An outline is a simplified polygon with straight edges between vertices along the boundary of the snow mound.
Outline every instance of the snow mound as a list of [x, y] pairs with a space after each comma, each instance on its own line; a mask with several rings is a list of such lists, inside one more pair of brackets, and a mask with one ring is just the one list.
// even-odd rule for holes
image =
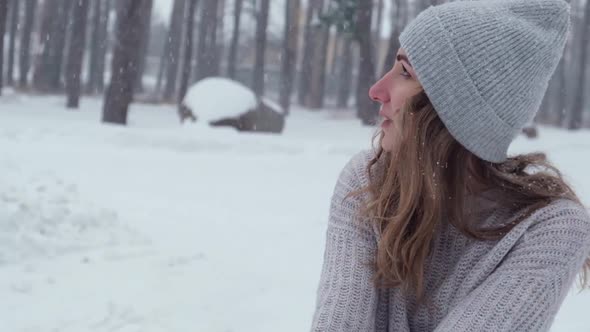
[[197, 121], [204, 121], [208, 123], [214, 121], [230, 117], [236, 117], [257, 106], [257, 98], [253, 91], [240, 83], [229, 79], [216, 77], [203, 79], [190, 87], [187, 92], [183, 104], [190, 108], [197, 117]]
[[147, 242], [138, 233], [122, 225], [119, 221], [116, 213], [110, 210], [96, 207], [82, 200], [75, 185], [65, 183], [61, 180], [44, 175], [32, 180], [17, 184], [4, 183], [7, 178], [20, 178], [16, 176], [8, 176], [0, 182], [0, 266], [4, 264], [19, 262], [25, 259], [32, 259], [42, 257], [53, 257], [80, 251], [122, 244], [138, 244]]

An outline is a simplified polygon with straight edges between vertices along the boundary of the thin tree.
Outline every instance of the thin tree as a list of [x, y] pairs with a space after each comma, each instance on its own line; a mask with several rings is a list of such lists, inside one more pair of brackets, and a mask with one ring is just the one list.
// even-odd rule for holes
[[52, 64], [51, 68], [48, 72], [50, 76], [49, 78], [50, 88], [52, 92], [60, 91], [62, 88], [62, 74], [64, 65], [66, 40], [69, 14], [74, 2], [70, 0], [61, 0], [56, 21], [52, 35], [52, 45], [51, 43], [52, 50], [50, 54], [50, 63]]
[[143, 32], [145, 28], [146, 21], [142, 16], [151, 13], [152, 4], [152, 0], [119, 0], [117, 8], [117, 16], [115, 36], [116, 40], [114, 44], [113, 54], [111, 66], [111, 77], [110, 82], [105, 94], [102, 119], [103, 122], [125, 125], [127, 121], [128, 109], [133, 97], [134, 85], [136, 81], [137, 69], [137, 64], [139, 63], [141, 39], [145, 35]]
[[40, 47], [42, 51], [37, 61], [33, 76], [33, 83], [36, 90], [44, 92], [55, 92], [60, 90], [63, 59], [68, 15], [67, 14], [70, 7], [73, 3], [68, 0], [44, 0], [42, 12], [42, 21], [40, 27]]
[[77, 109], [79, 106], [79, 101], [81, 90], [81, 76], [86, 38], [86, 31], [88, 11], [89, 4], [89, 0], [78, 0], [74, 3], [71, 18], [71, 26], [70, 41], [68, 47], [68, 62], [66, 68], [66, 85], [67, 101], [66, 108]]
[[225, 39], [224, 36], [225, 9], [226, 5], [226, 0], [218, 0], [217, 8], [218, 10], [217, 14], [216, 27], [216, 41], [222, 41], [222, 42], [216, 42], [215, 53], [215, 61], [214, 65], [216, 69], [215, 71], [218, 73], [220, 72], [222, 57], [223, 59], [225, 43], [223, 42]]
[[186, 22], [185, 27], [184, 48], [183, 63], [181, 73], [179, 92], [177, 100], [178, 104], [181, 104], [184, 98], [188, 88], [188, 84], [190, 76], [192, 70], [191, 66], [192, 62], [193, 40], [194, 22], [194, 18], [198, 2], [198, 0], [188, 0], [188, 7], [186, 11]]
[[166, 82], [164, 88], [163, 99], [171, 102], [176, 95], [175, 94], [176, 90], [177, 76], [180, 64], [180, 52], [182, 33], [182, 27], [185, 5], [185, 0], [174, 0], [173, 7], [170, 18], [170, 25], [168, 33], [167, 43], [166, 47], [168, 51], [167, 56], [167, 61]]
[[[243, 0], [234, 0], [233, 25], [232, 35], [228, 57], [228, 77], [235, 79], [236, 77], [236, 60], [238, 47], [239, 43], [240, 29], [241, 17], [243, 6]], [[295, 0], [292, 2], [298, 2], [301, 0]], [[291, 1], [286, 2], [290, 3]]]
[[575, 88], [574, 98], [571, 110], [571, 114], [568, 125], [568, 129], [575, 130], [582, 128], [583, 124], [583, 118], [585, 103], [585, 93], [588, 82], [585, 74], [585, 70], [587, 65], [588, 51], [588, 45], [590, 42], [590, 1], [586, 1], [583, 19], [581, 21], [579, 43], [577, 44], [581, 47], [579, 54], [578, 70], [576, 70], [577, 76]]
[[299, 32], [299, 27], [301, 7], [301, 0], [292, 0], [285, 3], [285, 24], [283, 46], [282, 58], [280, 99], [280, 103], [286, 114], [289, 114], [291, 97], [294, 83], [297, 55]]
[[218, 62], [216, 58], [217, 32], [218, 4], [218, 0], [203, 0], [202, 2], [200, 15], [198, 43], [197, 48], [197, 59], [195, 81], [201, 80], [205, 78], [218, 75], [219, 71]]
[[39, 45], [36, 47], [42, 51], [37, 56], [33, 73], [33, 86], [36, 90], [44, 92], [48, 91], [50, 89], [49, 76], [48, 71], [50, 71], [52, 66], [50, 62], [50, 54], [52, 49], [51, 45], [52, 41], [52, 32], [54, 24], [54, 21], [58, 13], [58, 9], [60, 0], [46, 0], [42, 2], [41, 13], [41, 19], [38, 36]]
[[146, 63], [147, 59], [150, 40], [151, 24], [151, 10], [150, 14], [143, 17], [143, 19], [147, 21], [142, 25], [146, 28], [143, 30], [144, 35], [141, 39], [140, 54], [140, 61], [139, 65], [136, 79], [137, 81], [135, 85], [136, 92], [140, 93], [144, 91], [144, 87], [143, 78], [146, 67]]
[[15, 49], [15, 43], [17, 36], [17, 31], [19, 20], [19, 7], [20, 1], [16, 0], [11, 0], [10, 13], [11, 18], [10, 23], [9, 44], [8, 57], [8, 61], [6, 75], [6, 81], [8, 86], [14, 86], [14, 71]]
[[[311, 69], [309, 83], [309, 89], [305, 103], [308, 108], [314, 110], [322, 109], [324, 104], [325, 86], [328, 47], [330, 43], [330, 32], [331, 24], [328, 22], [322, 22], [318, 19], [316, 23], [311, 25], [311, 37], [313, 44], [311, 55]], [[326, 0], [317, 1], [317, 10], [316, 14], [318, 18], [326, 16], [325, 8]]]
[[357, 90], [357, 115], [365, 125], [370, 125], [374, 124], [377, 117], [377, 104], [368, 97], [368, 92], [375, 79], [375, 67], [374, 52], [371, 35], [371, 23], [373, 8], [371, 1], [358, 1], [356, 16], [356, 28], [357, 36], [360, 52], [359, 70]]
[[90, 94], [94, 94], [102, 92], [104, 88], [104, 82], [105, 60], [107, 45], [107, 31], [110, 9], [110, 0], [92, 0], [93, 2], [92, 10], [93, 14], [92, 19], [92, 28], [89, 46], [89, 58], [87, 71], [88, 75], [86, 88], [86, 92]]
[[37, 0], [25, 0], [25, 6], [24, 23], [21, 34], [19, 52], [19, 85], [22, 90], [28, 85], [28, 75], [30, 67], [31, 57], [31, 39], [37, 5]]
[[384, 0], [375, 0], [376, 2], [376, 8], [377, 14], [375, 20], [375, 26], [373, 30], [373, 35], [374, 43], [376, 46], [378, 50], [379, 48], [381, 37], [381, 30], [383, 22], [384, 8]]
[[405, 0], [394, 0], [392, 4], [393, 6], [391, 14], [392, 28], [387, 52], [386, 53], [381, 71], [382, 74], [384, 74], [390, 70], [393, 65], [395, 61], [395, 56], [400, 46], [399, 40], [399, 36], [404, 27], [407, 16], [407, 6]]
[[352, 86], [353, 70], [353, 36], [346, 34], [342, 34], [341, 38], [342, 40], [340, 54], [340, 64], [338, 84], [337, 105], [340, 108], [347, 108]]
[[260, 6], [257, 12], [257, 22], [255, 48], [255, 60], [253, 78], [253, 84], [252, 84], [254, 93], [258, 96], [264, 95], [265, 57], [266, 52], [268, 20], [270, 0], [260, 0]]
[[3, 84], [3, 69], [4, 57], [3, 59], [4, 51], [4, 39], [6, 23], [6, 19], [8, 8], [8, 0], [0, 0], [0, 95], [2, 94]]
[[[313, 46], [312, 22], [316, 7], [317, 7], [317, 2], [308, 2], [307, 5], [305, 20], [304, 37], [303, 53], [302, 57], [300, 77], [305, 78], [309, 77], [312, 69], [312, 53], [314, 49]], [[305, 79], [300, 79], [298, 89], [298, 101], [300, 105], [305, 105], [309, 91], [309, 86]]]

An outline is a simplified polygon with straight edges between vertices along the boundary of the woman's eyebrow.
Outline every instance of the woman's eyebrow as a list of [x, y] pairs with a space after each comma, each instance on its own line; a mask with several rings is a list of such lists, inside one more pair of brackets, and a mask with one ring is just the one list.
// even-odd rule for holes
[[399, 61], [403, 60], [408, 63], [409, 66], [412, 67], [412, 65], [406, 56], [402, 54], [398, 54], [396, 57], [397, 60]]

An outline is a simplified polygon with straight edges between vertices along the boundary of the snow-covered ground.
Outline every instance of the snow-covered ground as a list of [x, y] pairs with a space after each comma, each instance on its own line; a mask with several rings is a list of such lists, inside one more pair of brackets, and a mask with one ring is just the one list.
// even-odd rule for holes
[[[374, 130], [363, 128], [347, 114], [333, 112], [311, 113], [296, 109], [289, 119], [284, 135], [241, 135], [229, 129], [212, 130], [196, 125], [180, 126], [173, 107], [133, 105], [127, 129], [99, 124], [101, 102], [97, 99], [83, 99], [81, 111], [66, 111], [63, 97], [33, 97], [10, 94], [0, 97], [0, 332], [60, 331], [65, 332], [95, 331], [148, 332], [173, 331], [236, 332], [305, 331], [309, 329], [322, 259], [329, 200], [339, 170], [354, 153], [368, 146]], [[586, 204], [590, 204], [590, 132], [569, 133], [543, 128], [537, 141], [519, 138], [511, 152], [545, 150], [576, 188]], [[569, 295], [555, 322], [554, 332], [590, 332], [590, 292]]]

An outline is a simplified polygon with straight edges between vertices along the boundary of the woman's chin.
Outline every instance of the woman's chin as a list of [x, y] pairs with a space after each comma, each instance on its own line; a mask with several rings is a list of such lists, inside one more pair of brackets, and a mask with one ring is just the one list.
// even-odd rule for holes
[[384, 138], [381, 142], [381, 148], [386, 152], [391, 152], [393, 148], [393, 146], [392, 142], [389, 142], [385, 139]]

